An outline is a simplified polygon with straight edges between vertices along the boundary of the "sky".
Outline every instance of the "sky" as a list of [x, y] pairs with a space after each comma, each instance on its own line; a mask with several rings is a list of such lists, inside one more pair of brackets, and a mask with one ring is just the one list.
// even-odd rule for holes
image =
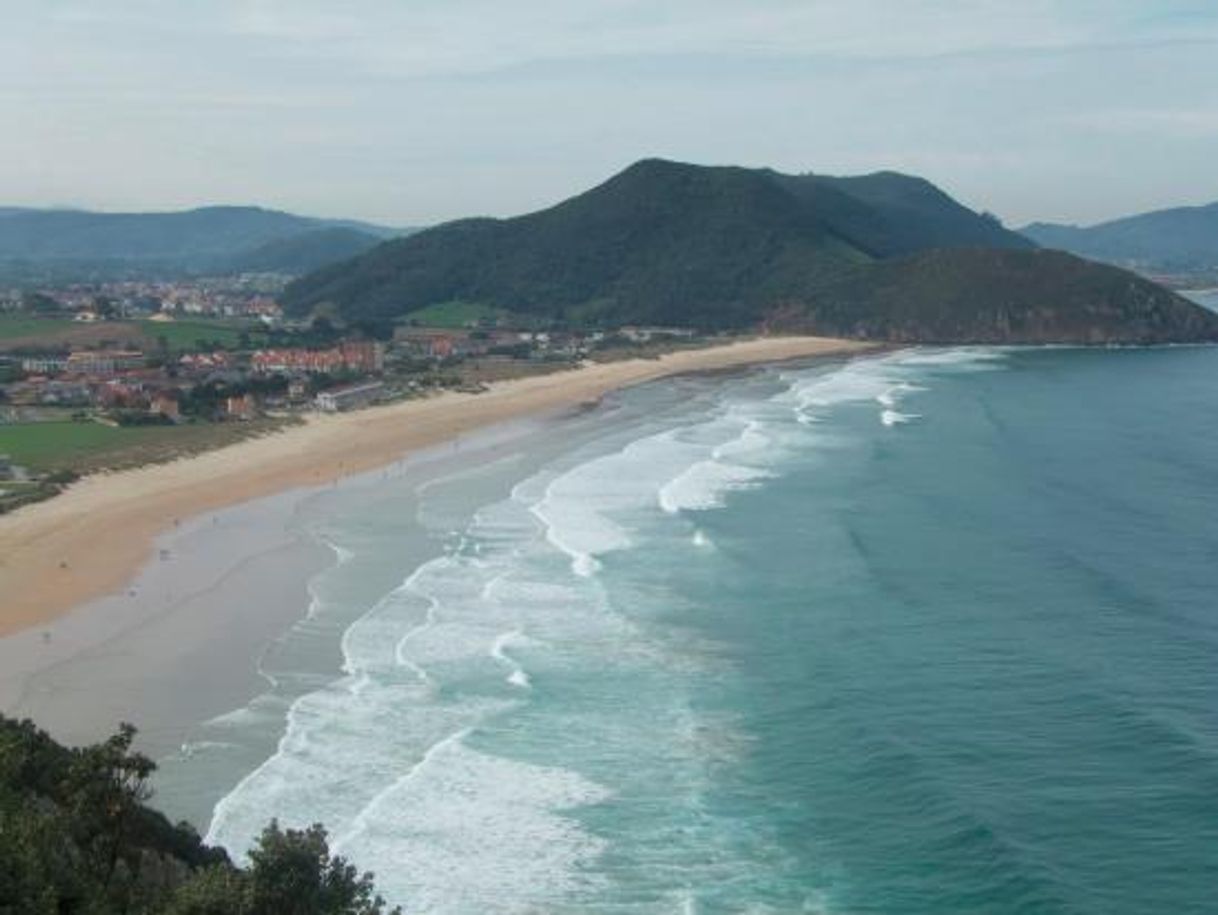
[[1014, 227], [1035, 220], [1090, 223], [1148, 209], [1218, 200], [1218, 3], [1209, 0], [384, 0], [0, 0], [0, 206], [70, 206], [108, 210], [162, 210], [217, 203], [257, 204], [318, 216], [361, 218], [393, 225], [422, 225], [470, 215], [508, 216], [540, 208], [595, 185], [639, 158], [657, 156], [699, 163], [768, 166], [784, 171], [850, 174], [890, 168], [927, 177], [973, 208], [992, 211]]

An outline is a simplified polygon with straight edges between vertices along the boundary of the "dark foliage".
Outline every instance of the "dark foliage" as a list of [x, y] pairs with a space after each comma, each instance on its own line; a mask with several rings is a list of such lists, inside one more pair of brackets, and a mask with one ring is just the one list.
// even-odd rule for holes
[[78, 749], [64, 748], [28, 721], [16, 722], [0, 716], [0, 915], [120, 915], [150, 915], [167, 912], [189, 915], [382, 915], [386, 906], [375, 894], [371, 876], [330, 855], [324, 830], [318, 825], [302, 831], [282, 829], [274, 822], [264, 831], [246, 869], [235, 868], [222, 850], [206, 847], [189, 825], [173, 825], [146, 805], [154, 763], [131, 748], [136, 731], [128, 724], [104, 743]]

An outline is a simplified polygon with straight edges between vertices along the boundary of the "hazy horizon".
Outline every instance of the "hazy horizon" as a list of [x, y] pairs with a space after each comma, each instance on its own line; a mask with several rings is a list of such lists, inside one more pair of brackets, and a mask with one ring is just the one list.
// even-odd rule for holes
[[1218, 10], [1199, 2], [1030, 0], [1016, 8], [990, 0], [838, 3], [765, 0], [742, 8], [722, 0], [679, 0], [660, 9], [632, 0], [558, 4], [532, 0], [505, 7], [482, 0], [452, 4], [363, 0], [343, 5], [279, 0], [223, 0], [210, 4], [115, 0], [102, 11], [78, 0], [53, 0], [7, 13], [0, 43], [0, 113], [6, 126], [0, 205], [115, 211], [166, 211], [209, 205], [256, 205], [320, 217], [360, 219], [392, 226], [425, 225], [470, 215], [508, 216], [544, 207], [595, 185], [642, 157], [843, 175], [889, 169], [922, 175], [973, 208], [992, 211], [1012, 227], [1036, 220], [1088, 224], [1152, 209], [1205, 204], [1218, 198], [1212, 163], [1218, 158]]

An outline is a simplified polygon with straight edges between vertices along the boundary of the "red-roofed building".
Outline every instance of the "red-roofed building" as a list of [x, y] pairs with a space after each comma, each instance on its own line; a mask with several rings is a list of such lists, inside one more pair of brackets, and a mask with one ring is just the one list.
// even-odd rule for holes
[[251, 358], [251, 365], [254, 371], [265, 374], [331, 373], [342, 370], [364, 373], [376, 372], [383, 370], [384, 348], [380, 343], [368, 341], [347, 341], [334, 348], [325, 350], [311, 350], [298, 348], [262, 350], [255, 352]]

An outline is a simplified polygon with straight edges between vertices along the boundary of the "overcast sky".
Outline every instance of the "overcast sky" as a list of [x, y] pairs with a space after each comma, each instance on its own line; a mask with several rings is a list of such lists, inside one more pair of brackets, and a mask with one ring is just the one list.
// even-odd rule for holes
[[69, 205], [111, 210], [170, 209], [209, 203], [255, 203], [315, 215], [356, 217], [396, 224], [423, 224], [471, 214], [510, 215], [543, 206], [593, 185], [638, 158], [650, 156], [840, 174], [893, 169], [925, 175], [974, 208], [992, 210], [1013, 226], [1035, 219], [1089, 222], [1146, 209], [1218, 199], [1218, 2], [1207, 0], [353, 0], [0, 0], [0, 205]]

